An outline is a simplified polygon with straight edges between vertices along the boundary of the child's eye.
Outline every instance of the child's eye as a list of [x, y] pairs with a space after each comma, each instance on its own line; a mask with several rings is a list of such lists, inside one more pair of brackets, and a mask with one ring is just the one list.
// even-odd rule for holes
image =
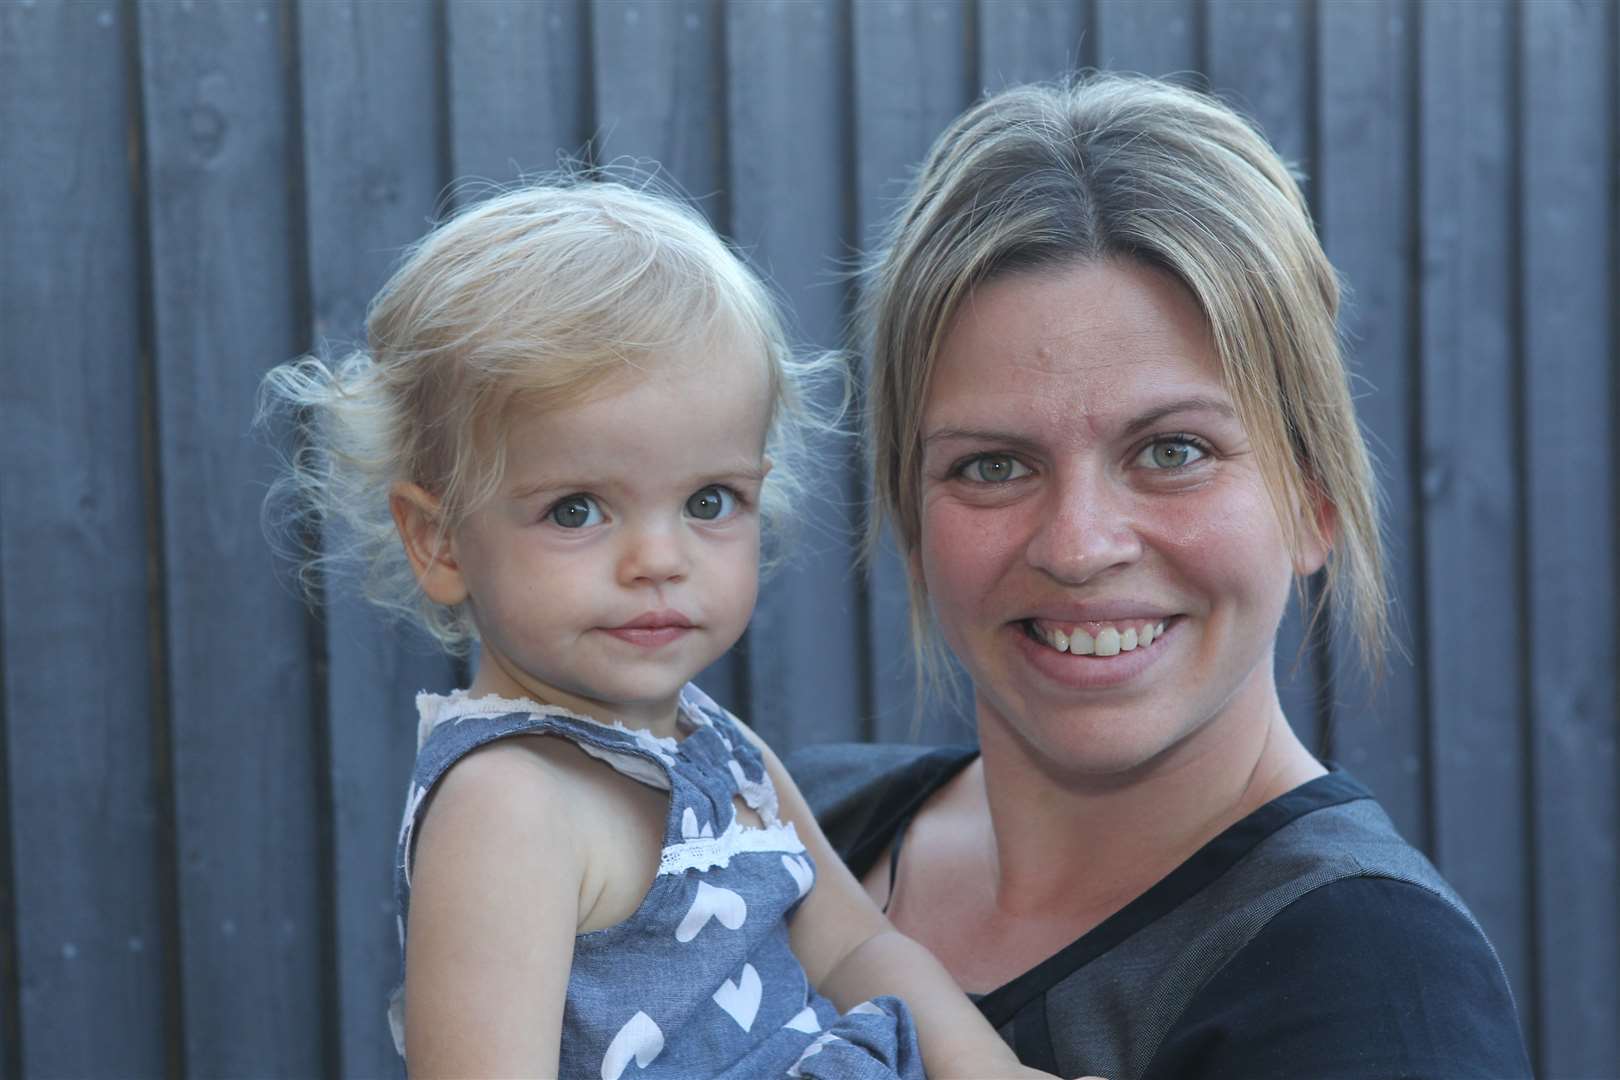
[[557, 502], [548, 513], [549, 518], [560, 527], [568, 529], [576, 529], [600, 523], [603, 519], [601, 511], [594, 499], [585, 495], [578, 494], [565, 497]]
[[734, 492], [722, 485], [710, 485], [696, 492], [687, 499], [685, 506], [686, 513], [693, 518], [705, 521], [713, 521], [728, 517], [735, 512], [737, 500]]
[[1137, 464], [1148, 469], [1159, 470], [1177, 469], [1194, 463], [1208, 456], [1208, 448], [1202, 441], [1186, 435], [1175, 435], [1156, 439], [1142, 449], [1137, 458]]
[[999, 484], [1029, 475], [1032, 470], [1012, 456], [1007, 454], [982, 454], [969, 459], [958, 467], [957, 474], [972, 482], [986, 484]]

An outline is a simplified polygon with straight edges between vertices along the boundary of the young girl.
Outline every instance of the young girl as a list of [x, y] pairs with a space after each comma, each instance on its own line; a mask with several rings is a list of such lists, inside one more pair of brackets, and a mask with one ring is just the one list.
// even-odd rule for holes
[[831, 850], [773, 753], [688, 682], [741, 636], [756, 598], [761, 532], [793, 489], [794, 433], [803, 425], [795, 364], [766, 290], [689, 207], [610, 182], [526, 187], [475, 205], [426, 236], [379, 294], [369, 312], [369, 350], [331, 368], [307, 358], [267, 377], [270, 400], [300, 409], [308, 442], [283, 485], [317, 521], [345, 520], [383, 604], [415, 611], [446, 647], [477, 646], [476, 675], [467, 691], [419, 698], [419, 753], [399, 843], [397, 888], [406, 977], [389, 1015], [415, 1075], [632, 1077], [919, 1077], [948, 1077], [1030, 1076], [930, 954], [894, 932]]

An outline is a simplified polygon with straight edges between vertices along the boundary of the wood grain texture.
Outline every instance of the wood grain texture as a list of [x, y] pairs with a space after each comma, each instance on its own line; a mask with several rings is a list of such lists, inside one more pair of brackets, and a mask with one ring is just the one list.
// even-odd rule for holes
[[[1206, 70], [1211, 90], [1256, 123], [1283, 159], [1309, 173], [1316, 164], [1310, 160], [1310, 109], [1314, 73], [1310, 66], [1309, 6], [1302, 2], [1257, 4], [1240, 0], [1209, 0], [1204, 12]], [[1318, 586], [1313, 580], [1306, 588], [1305, 605], [1291, 601], [1285, 614], [1276, 647], [1276, 676], [1281, 704], [1297, 733], [1319, 754], [1323, 748], [1322, 712], [1323, 692], [1319, 639], [1307, 642], [1307, 607], [1314, 602]], [[1313, 194], [1308, 180], [1303, 184], [1308, 198]]]
[[595, 125], [589, 109], [588, 22], [584, 0], [482, 0], [444, 5], [447, 26], [450, 139], [453, 178], [466, 185], [458, 202], [476, 198], [482, 186], [509, 183], [523, 176], [556, 170], [562, 161], [584, 157]]
[[300, 351], [297, 235], [290, 194], [298, 188], [294, 126], [289, 100], [286, 9], [267, 1], [222, 5], [147, 5], [139, 7], [148, 168], [158, 431], [173, 741], [186, 1067], [190, 1075], [316, 1075], [329, 1066], [322, 944], [327, 938], [321, 894], [319, 799], [323, 790], [308, 619], [299, 598], [276, 575], [259, 524], [259, 502], [272, 471], [272, 453], [249, 432], [257, 384], [264, 370]]
[[[836, 3], [764, 1], [728, 6], [727, 90], [733, 235], [757, 267], [780, 288], [796, 314], [799, 337], [818, 348], [837, 347], [843, 336], [848, 288], [834, 268], [849, 256], [853, 212], [849, 152], [846, 8]], [[745, 719], [781, 753], [798, 744], [858, 738], [867, 706], [865, 612], [855, 560], [854, 529], [860, 488], [851, 439], [821, 438], [814, 444], [816, 494], [802, 506], [802, 525], [789, 544], [789, 563], [764, 583], [754, 621], [747, 637], [749, 690]], [[827, 387], [819, 397], [823, 408], [838, 403], [841, 388]]]
[[[441, 25], [430, 2], [393, 6], [320, 0], [299, 6], [302, 141], [312, 341], [332, 356], [364, 343], [364, 308], [398, 261], [401, 251], [426, 230], [445, 182], [440, 118], [444, 89], [438, 82]], [[400, 950], [394, 909], [393, 872], [399, 818], [415, 752], [415, 694], [422, 689], [444, 692], [454, 684], [453, 664], [426, 636], [386, 619], [359, 594], [356, 576], [329, 579], [325, 597], [325, 709], [331, 812], [328, 822], [331, 865], [324, 881], [334, 911], [337, 1056], [342, 1076], [403, 1076], [386, 1020], [387, 997], [400, 978]], [[345, 543], [341, 526], [333, 523], [324, 538], [328, 551]]]
[[[884, 225], [895, 213], [933, 140], [971, 101], [966, 8], [959, 0], [936, 0], [924, 4], [889, 0], [855, 6], [853, 29], [854, 152], [856, 163], [856, 231], [864, 251], [873, 251], [880, 242]], [[920, 713], [911, 639], [906, 571], [889, 538], [867, 573], [871, 679], [870, 736], [882, 741], [958, 742], [972, 730], [942, 701], [929, 701]]]
[[1515, 294], [1510, 8], [1506, 3], [1434, 3], [1420, 6], [1422, 52], [1418, 70], [1421, 111], [1421, 482], [1424, 522], [1422, 638], [1427, 642], [1433, 856], [1494, 941], [1522, 996], [1530, 962], [1527, 807], [1525, 798], [1523, 654], [1512, 649], [1527, 615], [1522, 569], [1523, 504], [1519, 484], [1518, 333]]
[[1620, 894], [1620, 803], [1616, 796], [1617, 684], [1616, 553], [1617, 530], [1616, 471], [1604, 458], [1617, 437], [1614, 320], [1616, 250], [1614, 58], [1616, 15], [1610, 4], [1557, 0], [1520, 6], [1516, 31], [1523, 94], [1520, 119], [1522, 365], [1518, 390], [1524, 409], [1523, 469], [1528, 618], [1523, 625], [1529, 661], [1536, 953], [1541, 973], [1534, 1010], [1540, 1025], [1540, 1070], [1546, 1076], [1600, 1076], [1620, 1068], [1620, 997], [1615, 976], [1620, 967], [1616, 896]]
[[1199, 13], [1192, 0], [1095, 0], [1094, 46], [1097, 66], [1104, 69], [1173, 78], [1184, 83], [1200, 85], [1204, 79], [1197, 70], [1199, 63]]
[[1386, 651], [1384, 677], [1377, 683], [1362, 666], [1347, 632], [1334, 639], [1327, 750], [1373, 790], [1404, 836], [1423, 847], [1429, 842], [1424, 793], [1426, 754], [1422, 640], [1415, 632], [1423, 625], [1420, 500], [1415, 460], [1417, 392], [1414, 213], [1418, 166], [1413, 154], [1414, 88], [1409, 60], [1415, 39], [1404, 2], [1333, 0], [1321, 6], [1315, 47], [1320, 81], [1316, 121], [1320, 131], [1318, 222], [1326, 250], [1344, 281], [1340, 322], [1358, 413], [1384, 495], [1384, 524], [1396, 639]]
[[166, 994], [165, 839], [157, 799], [164, 768], [155, 756], [157, 711], [148, 602], [147, 466], [143, 458], [145, 356], [141, 355], [139, 210], [125, 138], [137, 111], [128, 91], [125, 8], [108, 3], [0, 7], [0, 294], [0, 716], [5, 720], [9, 843], [18, 876], [7, 888], [15, 907], [18, 1012], [22, 1037], [8, 1054], [27, 1076], [159, 1075], [168, 1069]]
[[1094, 62], [1086, 14], [1090, 6], [1082, 0], [990, 0], [976, 4], [977, 89], [993, 90], [1028, 82], [1061, 78]]

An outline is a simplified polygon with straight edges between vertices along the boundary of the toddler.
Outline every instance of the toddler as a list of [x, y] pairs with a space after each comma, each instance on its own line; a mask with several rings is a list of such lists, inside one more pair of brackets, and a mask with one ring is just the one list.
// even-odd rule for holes
[[599, 1077], [921, 1077], [1030, 1077], [930, 953], [894, 932], [832, 851], [776, 757], [747, 729], [688, 682], [743, 634], [756, 597], [762, 531], [792, 494], [804, 366], [790, 354], [769, 293], [689, 206], [614, 183], [570, 182], [517, 189], [464, 210], [421, 240], [371, 305], [367, 350], [332, 366], [308, 358], [267, 376], [268, 401], [297, 409], [306, 442], [281, 486], [316, 523], [340, 519], [370, 574], [370, 592], [385, 605], [414, 612], [448, 649], [476, 649], [476, 674], [466, 691], [419, 697], [418, 757], [399, 841], [396, 879], [405, 976], [389, 1016], [413, 1074]]

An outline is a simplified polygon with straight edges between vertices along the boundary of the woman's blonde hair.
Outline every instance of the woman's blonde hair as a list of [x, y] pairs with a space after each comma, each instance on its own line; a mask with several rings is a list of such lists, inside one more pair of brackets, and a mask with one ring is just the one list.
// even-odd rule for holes
[[[1139, 77], [1094, 74], [1063, 85], [1026, 85], [989, 96], [963, 114], [937, 140], [865, 275], [860, 328], [869, 357], [868, 436], [878, 506], [867, 541], [873, 551], [886, 515], [910, 567], [919, 541], [922, 415], [936, 358], [955, 313], [975, 287], [1003, 274], [1113, 259], [1134, 259], [1170, 272], [1190, 291], [1209, 323], [1226, 385], [1256, 449], [1259, 464], [1290, 545], [1323, 540], [1315, 516], [1292, 510], [1324, 499], [1333, 507], [1336, 533], [1313, 623], [1331, 597], [1346, 618], [1371, 669], [1378, 670], [1388, 622], [1375, 481], [1354, 412], [1335, 322], [1340, 290], [1292, 174], [1257, 130], [1220, 101], [1168, 83]], [[926, 682], [939, 672], [940, 647], [928, 613], [926, 586], [913, 568], [910, 574], [912, 636]]]
[[803, 427], [810, 423], [800, 383], [821, 362], [797, 360], [789, 346], [773, 296], [690, 205], [673, 196], [615, 181], [564, 178], [498, 193], [453, 215], [419, 241], [369, 305], [366, 347], [331, 363], [309, 356], [270, 371], [261, 387], [261, 417], [290, 411], [299, 447], [265, 503], [272, 532], [291, 522], [321, 542], [298, 544], [302, 582], [315, 596], [323, 573], [348, 562], [361, 565], [368, 597], [397, 614], [416, 616], [444, 646], [459, 652], [476, 632], [465, 609], [436, 606], [422, 594], [397, 536], [389, 505], [389, 490], [400, 481], [417, 483], [440, 501], [440, 529], [447, 534], [500, 488], [505, 469], [505, 431], [514, 410], [567, 407], [673, 349], [726, 333], [758, 348], [769, 372], [771, 473], [761, 495], [761, 511], [767, 531], [777, 525], [797, 490]]

